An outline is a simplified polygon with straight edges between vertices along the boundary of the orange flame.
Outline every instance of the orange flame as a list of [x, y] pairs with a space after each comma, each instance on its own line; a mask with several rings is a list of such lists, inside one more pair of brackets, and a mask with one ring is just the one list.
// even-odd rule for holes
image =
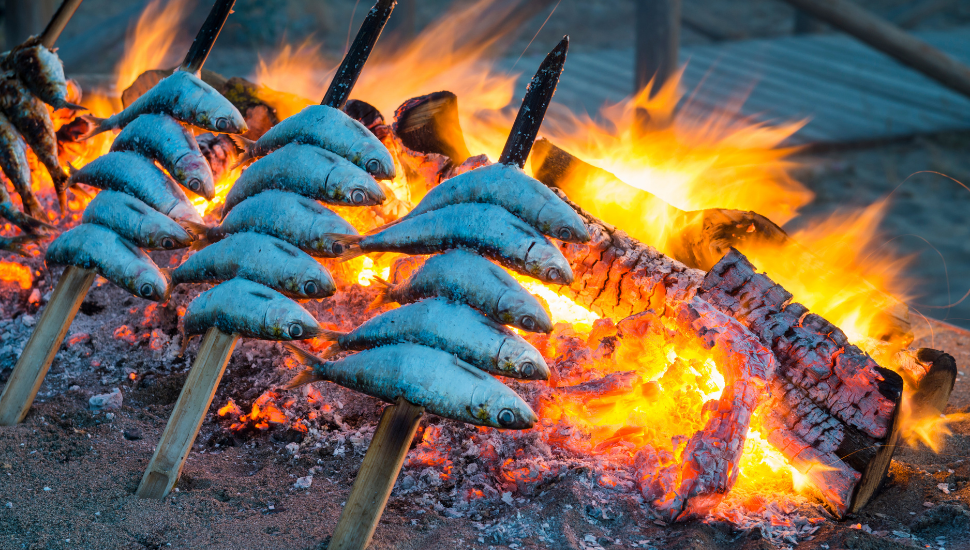
[[134, 28], [129, 30], [126, 40], [125, 52], [117, 67], [116, 88], [118, 93], [130, 86], [145, 70], [166, 68], [165, 63], [168, 59], [171, 47], [179, 33], [183, 17], [187, 12], [188, 0], [171, 0], [163, 5], [162, 0], [154, 0], [146, 6]]

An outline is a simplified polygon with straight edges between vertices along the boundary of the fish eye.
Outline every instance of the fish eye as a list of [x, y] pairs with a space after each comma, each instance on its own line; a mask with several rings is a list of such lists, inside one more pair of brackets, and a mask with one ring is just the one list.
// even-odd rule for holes
[[366, 163], [365, 168], [367, 172], [372, 174], [376, 174], [380, 173], [382, 168], [380, 162], [376, 159], [371, 159]]
[[498, 413], [497, 418], [498, 422], [503, 426], [509, 426], [515, 422], [515, 415], [513, 411], [507, 408], [502, 410]]
[[303, 328], [299, 323], [294, 323], [290, 325], [288, 333], [291, 338], [295, 339], [299, 339], [303, 334]]
[[520, 321], [520, 325], [528, 331], [532, 331], [536, 329], [536, 321], [532, 317], [527, 315], [522, 317]]
[[311, 280], [312, 281], [307, 281], [304, 285], [304, 291], [306, 295], [312, 296], [317, 294], [318, 290], [318, 286], [316, 282]]
[[558, 231], [558, 237], [560, 240], [567, 241], [573, 238], [573, 233], [569, 228], [563, 227]]
[[153, 297], [154, 293], [154, 288], [151, 284], [146, 282], [141, 285], [139, 289], [139, 294], [144, 298], [149, 298]]
[[556, 268], [550, 268], [546, 273], [546, 278], [551, 282], [557, 282], [561, 280], [561, 275], [560, 271]]
[[175, 247], [175, 243], [173, 239], [170, 237], [164, 237], [160, 243], [163, 249], [171, 249]]
[[334, 242], [331, 246], [331, 252], [336, 255], [340, 255], [344, 253], [345, 248], [342, 244], [338, 242]]
[[196, 178], [193, 178], [187, 182], [187, 186], [190, 190], [194, 192], [198, 192], [201, 186], [201, 182]]
[[530, 378], [534, 375], [536, 370], [535, 365], [531, 362], [526, 362], [521, 365], [520, 369], [520, 373], [526, 378]]
[[221, 132], [225, 132], [229, 130], [230, 126], [230, 122], [225, 118], [220, 118], [216, 120], [215, 125], [216, 129]]
[[355, 189], [351, 195], [351, 199], [354, 204], [362, 204], [366, 199], [366, 195], [363, 190]]

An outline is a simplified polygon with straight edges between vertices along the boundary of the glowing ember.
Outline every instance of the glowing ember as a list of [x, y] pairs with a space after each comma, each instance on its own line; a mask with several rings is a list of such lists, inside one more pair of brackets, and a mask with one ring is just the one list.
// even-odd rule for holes
[[[230, 430], [239, 431], [249, 427], [259, 430], [264, 430], [268, 429], [271, 423], [276, 424], [285, 424], [288, 420], [287, 416], [278, 408], [274, 401], [280, 397], [277, 393], [270, 391], [261, 395], [252, 405], [250, 413], [238, 417], [237, 421], [230, 426]], [[236, 414], [236, 411], [242, 412], [233, 402], [233, 408], [226, 410], [226, 414]], [[220, 410], [220, 416], [224, 416], [221, 412], [229, 406], [228, 404]]]
[[4, 261], [0, 263], [0, 281], [14, 283], [18, 284], [22, 290], [30, 289], [33, 283], [30, 268], [17, 262], [8, 262]]

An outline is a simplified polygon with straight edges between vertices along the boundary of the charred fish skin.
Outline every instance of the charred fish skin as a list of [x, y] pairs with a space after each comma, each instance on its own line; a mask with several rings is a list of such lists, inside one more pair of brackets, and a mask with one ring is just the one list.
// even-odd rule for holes
[[157, 84], [122, 111], [106, 119], [87, 116], [83, 117], [96, 127], [83, 137], [88, 138], [108, 130], [123, 128], [144, 114], [166, 114], [182, 122], [216, 133], [240, 134], [249, 130], [241, 113], [224, 97], [198, 77], [185, 71], [176, 70], [173, 74], [161, 80]]
[[407, 280], [402, 283], [388, 287], [385, 291], [384, 299], [404, 304], [438, 296], [476, 308], [498, 323], [513, 326], [529, 332], [551, 332], [553, 324], [549, 313], [538, 300], [505, 271], [488, 260], [466, 250], [454, 250], [432, 256]]
[[139, 199], [120, 192], [106, 190], [97, 194], [84, 210], [81, 222], [87, 224], [95, 224], [108, 228], [141, 248], [154, 250], [159, 249], [169, 250], [188, 247], [193, 241], [193, 237], [175, 221], [150, 207]]
[[361, 350], [399, 343], [413, 343], [443, 350], [488, 373], [520, 379], [541, 380], [549, 379], [550, 370], [538, 350], [518, 335], [468, 306], [440, 298], [431, 298], [409, 304], [382, 314], [367, 321], [349, 333], [323, 333], [324, 338], [334, 337], [340, 350]]
[[98, 158], [86, 165], [71, 176], [70, 185], [80, 183], [106, 190], [118, 191], [135, 197], [153, 208], [177, 221], [203, 224], [202, 218], [179, 186], [150, 160], [136, 153], [123, 151], [109, 153]]
[[343, 237], [349, 248], [347, 256], [360, 255], [355, 246], [364, 252], [396, 252], [412, 254], [428, 254], [454, 248], [468, 248], [488, 256], [509, 268], [547, 283], [568, 285], [573, 279], [572, 270], [560, 250], [533, 228], [501, 207], [485, 204], [457, 204], [444, 207], [386, 227], [378, 232], [359, 237]]
[[331, 233], [357, 235], [356, 229], [342, 218], [316, 201], [294, 193], [276, 190], [268, 190], [246, 199], [235, 206], [218, 226], [209, 231], [210, 241], [220, 240], [227, 235], [249, 231], [272, 236], [287, 242], [316, 257], [336, 257], [343, 253], [343, 247], [338, 245], [327, 235]]
[[195, 253], [172, 273], [174, 284], [223, 281], [234, 278], [248, 279], [274, 289], [290, 297], [302, 299], [318, 299], [330, 296], [336, 291], [336, 286], [328, 271], [317, 261], [292, 245], [274, 237], [250, 232], [232, 235]]
[[26, 245], [33, 243], [46, 237], [34, 235], [20, 235], [22, 236], [10, 237], [0, 237], [0, 250], [6, 251], [26, 257], [28, 256]]
[[239, 334], [245, 337], [267, 340], [298, 340], [316, 337], [320, 330], [320, 326], [310, 313], [293, 301], [271, 289], [246, 279], [234, 278], [205, 291], [190, 303], [183, 318], [185, 334], [190, 335], [201, 334], [214, 327], [226, 334]]
[[6, 116], [0, 113], [0, 167], [20, 196], [23, 204], [25, 213], [33, 217], [43, 214], [43, 210], [32, 191], [32, 176], [27, 157], [27, 145], [23, 138]]
[[296, 114], [285, 119], [269, 130], [254, 143], [249, 143], [241, 163], [247, 162], [251, 158], [260, 158], [290, 143], [301, 143], [316, 146], [335, 153], [356, 165], [378, 179], [393, 179], [396, 174], [393, 158], [387, 149], [374, 134], [363, 125], [340, 110], [324, 105], [311, 105]]
[[587, 243], [591, 237], [581, 217], [567, 204], [546, 186], [528, 175], [517, 166], [501, 164], [493, 164], [469, 171], [447, 180], [430, 190], [415, 208], [397, 222], [403, 221], [450, 205], [464, 203], [484, 203], [502, 207], [545, 235], [567, 242]]
[[67, 204], [64, 194], [69, 176], [60, 165], [57, 156], [57, 146], [54, 128], [48, 109], [41, 101], [32, 95], [28, 91], [12, 73], [7, 72], [0, 75], [0, 111], [4, 114], [23, 137], [40, 162], [44, 165], [51, 177], [62, 208]]
[[386, 199], [386, 195], [374, 179], [337, 154], [313, 145], [290, 143], [276, 150], [249, 166], [237, 180], [225, 198], [224, 215], [240, 202], [265, 190], [274, 189], [294, 192], [309, 198], [333, 204], [352, 206], [368, 206], [382, 204]]
[[215, 197], [214, 179], [211, 168], [203, 155], [193, 134], [175, 119], [165, 114], [146, 114], [138, 117], [124, 128], [116, 138], [111, 147], [111, 151], [128, 151], [138, 153], [157, 162], [181, 185], [193, 193], [210, 201]]
[[19, 210], [13, 203], [4, 184], [0, 181], [0, 217], [9, 221], [25, 232], [31, 234], [37, 234], [46, 233], [52, 229], [50, 225], [38, 219], [32, 217]]
[[135, 295], [152, 301], [163, 302], [168, 299], [171, 289], [168, 276], [142, 251], [125, 239], [112, 231], [99, 225], [91, 224], [81, 224], [62, 234], [48, 246], [45, 258], [47, 263], [57, 265], [69, 265], [87, 269], [94, 269], [102, 276]]
[[31, 93], [45, 103], [57, 109], [68, 108], [81, 109], [81, 107], [68, 102], [67, 80], [64, 73], [63, 65], [56, 52], [42, 45], [37, 37], [33, 37], [29, 40], [11, 51], [6, 60], [7, 64], [12, 67], [18, 78]]
[[391, 403], [400, 396], [412, 403], [425, 407], [428, 412], [447, 418], [475, 425], [506, 429], [530, 429], [538, 419], [529, 405], [513, 391], [498, 380], [445, 351], [415, 344], [396, 344], [363, 351], [336, 361], [323, 361], [293, 345], [286, 345], [299, 359], [312, 367], [293, 382], [290, 387], [317, 380], [326, 380]]

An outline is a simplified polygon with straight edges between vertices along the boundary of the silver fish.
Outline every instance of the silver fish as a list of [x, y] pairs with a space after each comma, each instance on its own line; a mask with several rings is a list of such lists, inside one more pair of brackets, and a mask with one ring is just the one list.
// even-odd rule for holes
[[146, 114], [138, 117], [124, 128], [114, 141], [110, 151], [128, 151], [138, 153], [159, 163], [177, 182], [190, 191], [211, 201], [215, 196], [214, 178], [211, 168], [203, 155], [195, 138], [192, 133], [172, 117], [164, 114]]
[[485, 255], [518, 272], [551, 284], [567, 284], [573, 281], [573, 272], [559, 249], [529, 225], [500, 207], [487, 204], [458, 204], [444, 207], [386, 227], [376, 232], [362, 236], [333, 236], [334, 240], [348, 248], [341, 257], [347, 259], [371, 252], [395, 252], [411, 254], [427, 254], [454, 248], [468, 248]]
[[24, 207], [24, 212], [30, 216], [38, 216], [45, 213], [32, 191], [32, 176], [27, 156], [27, 145], [23, 138], [6, 116], [0, 114], [0, 167], [20, 196]]
[[277, 189], [294, 192], [307, 197], [329, 203], [353, 206], [368, 206], [384, 203], [386, 195], [374, 179], [340, 156], [315, 146], [293, 143], [284, 146], [249, 166], [236, 181], [225, 198], [223, 216], [245, 199], [268, 189]]
[[188, 199], [182, 189], [150, 160], [136, 153], [130, 152], [113, 152], [102, 156], [89, 163], [72, 175], [70, 180], [71, 184], [81, 183], [102, 189], [116, 191], [128, 194], [137, 198], [156, 210], [180, 222], [188, 222], [201, 225], [204, 220]]
[[84, 210], [81, 223], [96, 224], [110, 229], [139, 247], [147, 249], [164, 249], [168, 250], [187, 247], [193, 242], [193, 237], [175, 221], [150, 207], [140, 200], [129, 195], [115, 191], [105, 190], [97, 194]]
[[289, 383], [288, 389], [319, 380], [326, 380], [386, 401], [392, 402], [400, 397], [436, 415], [475, 425], [507, 429], [530, 429], [538, 419], [531, 408], [516, 393], [492, 376], [477, 369], [447, 352], [415, 344], [397, 344], [360, 352], [336, 361], [324, 361], [291, 344], [285, 346], [303, 362], [312, 366]]
[[173, 74], [163, 79], [121, 112], [106, 119], [86, 115], [82, 117], [94, 126], [82, 139], [86, 139], [105, 131], [124, 128], [142, 114], [167, 114], [180, 121], [211, 132], [236, 134], [248, 132], [248, 127], [241, 113], [224, 97], [198, 77], [188, 72], [176, 70]]
[[542, 183], [526, 175], [519, 167], [500, 163], [478, 168], [449, 179], [431, 189], [411, 211], [394, 224], [453, 204], [466, 203], [486, 203], [502, 207], [545, 235], [567, 242], [588, 242], [591, 238], [582, 218], [567, 204]]
[[62, 212], [66, 209], [66, 199], [65, 192], [69, 176], [59, 164], [55, 132], [48, 108], [28, 91], [12, 73], [7, 72], [0, 75], [0, 111], [4, 114], [23, 137], [40, 162], [45, 166], [52, 179]]
[[82, 224], [62, 234], [49, 245], [45, 257], [46, 263], [58, 265], [71, 265], [87, 269], [94, 269], [102, 276], [135, 295], [149, 300], [162, 302], [168, 299], [171, 289], [167, 272], [158, 268], [145, 253], [128, 241], [112, 231], [99, 225], [91, 224]]
[[190, 303], [183, 318], [186, 335], [201, 334], [214, 327], [226, 334], [237, 333], [245, 337], [269, 340], [294, 340], [312, 338], [319, 333], [320, 327], [312, 315], [299, 305], [276, 291], [246, 279], [236, 278], [222, 283], [203, 293]]
[[551, 332], [553, 325], [549, 313], [538, 300], [505, 271], [486, 259], [464, 250], [455, 250], [432, 256], [406, 281], [395, 286], [377, 279], [386, 286], [375, 302], [377, 304], [392, 302], [409, 303], [431, 297], [439, 296], [475, 307], [497, 322], [532, 332]]
[[471, 308], [442, 298], [431, 298], [397, 308], [369, 320], [348, 333], [325, 330], [320, 333], [321, 339], [335, 342], [320, 359], [328, 359], [338, 352], [349, 350], [357, 351], [398, 343], [414, 343], [443, 350], [480, 369], [493, 374], [522, 379], [539, 380], [548, 379], [550, 372], [541, 354], [523, 338]]
[[35, 96], [45, 103], [57, 109], [67, 108], [79, 110], [85, 109], [68, 101], [69, 93], [63, 65], [56, 52], [42, 45], [36, 37], [32, 38], [14, 49], [7, 57], [7, 62], [27, 89]]
[[219, 225], [210, 229], [207, 236], [210, 241], [218, 241], [230, 234], [248, 231], [269, 235], [287, 242], [316, 257], [337, 257], [344, 249], [325, 236], [332, 233], [357, 235], [356, 229], [342, 218], [316, 201], [294, 193], [269, 189], [249, 198], [235, 206]]
[[348, 160], [378, 179], [393, 179], [396, 174], [393, 158], [387, 149], [374, 134], [363, 125], [338, 109], [323, 105], [312, 105], [285, 119], [270, 129], [255, 142], [234, 136], [232, 138], [245, 152], [239, 161], [240, 165], [263, 156], [290, 143], [300, 143], [317, 146], [332, 152]]
[[11, 252], [23, 256], [27, 257], [28, 253], [25, 247], [26, 245], [47, 237], [35, 235], [20, 235], [22, 236], [10, 237], [0, 237], [0, 250]]
[[336, 286], [328, 271], [318, 262], [296, 247], [276, 238], [256, 233], [245, 232], [236, 234], [200, 250], [173, 271], [172, 276], [174, 284], [222, 281], [237, 277], [251, 280], [274, 289], [290, 297], [305, 299], [315, 299], [330, 296], [335, 292]]

